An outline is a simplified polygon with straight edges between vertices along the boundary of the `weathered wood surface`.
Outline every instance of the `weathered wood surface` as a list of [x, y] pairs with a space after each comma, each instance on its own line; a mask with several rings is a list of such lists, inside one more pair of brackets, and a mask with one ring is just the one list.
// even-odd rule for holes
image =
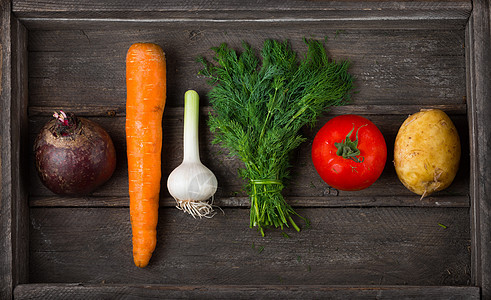
[[[465, 33], [462, 24], [426, 28], [415, 26], [410, 31], [399, 23], [389, 29], [373, 23], [367, 28], [354, 23], [346, 24], [305, 20], [290, 22], [226, 22], [191, 20], [181, 23], [166, 21], [135, 23], [122, 27], [118, 20], [104, 23], [102, 29], [88, 25], [90, 21], [76, 19], [65, 29], [34, 24], [29, 33], [29, 136], [31, 144], [40, 127], [50, 118], [51, 110], [61, 108], [74, 111], [101, 124], [112, 136], [119, 154], [117, 169], [112, 179], [90, 197], [74, 198], [58, 198], [41, 185], [34, 170], [31, 155], [30, 182], [31, 229], [30, 244], [30, 282], [136, 283], [257, 285], [266, 284], [297, 285], [368, 284], [381, 285], [470, 285], [469, 220], [469, 158], [464, 155], [457, 180], [448, 190], [421, 201], [400, 184], [391, 163], [391, 152], [382, 177], [371, 187], [361, 193], [339, 192], [328, 188], [317, 175], [310, 160], [310, 143], [305, 143], [296, 153], [291, 185], [284, 192], [288, 200], [312, 221], [312, 228], [298, 233], [287, 231], [291, 238], [284, 238], [279, 231], [270, 231], [265, 239], [248, 226], [248, 201], [236, 172], [240, 162], [227, 156], [219, 146], [210, 144], [212, 137], [206, 126], [208, 86], [203, 78], [197, 75], [200, 66], [193, 60], [199, 55], [210, 56], [209, 48], [226, 42], [237, 48], [244, 39], [259, 48], [265, 38], [289, 39], [296, 50], [304, 50], [301, 40], [305, 37], [327, 38], [326, 45], [329, 55], [335, 59], [350, 59], [358, 90], [351, 106], [336, 108], [321, 118], [315, 128], [303, 131], [311, 139], [322, 124], [336, 114], [355, 113], [367, 116], [381, 129], [391, 150], [398, 129], [407, 115], [428, 107], [442, 108], [449, 113], [459, 129], [462, 141], [468, 140], [465, 91]], [[131, 259], [131, 234], [129, 225], [124, 130], [124, 61], [127, 49], [133, 42], [142, 40], [160, 43], [167, 53], [169, 82], [168, 99], [164, 120], [163, 172], [159, 232], [159, 246], [149, 267], [143, 270], [135, 269]], [[190, 87], [202, 94], [201, 160], [217, 174], [220, 184], [215, 203], [223, 207], [225, 214], [218, 213], [212, 220], [195, 220], [172, 207], [173, 202], [165, 188], [167, 175], [180, 163], [182, 150], [182, 96]], [[16, 13], [28, 24], [39, 23], [34, 16], [56, 16], [56, 12], [23, 12], [18, 5]], [[464, 154], [469, 146], [463, 141]], [[327, 17], [333, 16], [331, 11], [325, 11]], [[78, 15], [67, 12], [70, 18]], [[443, 12], [437, 8], [435, 16]], [[304, 13], [293, 13], [296, 18]]]
[[5, 254], [0, 257], [0, 297], [11, 297], [14, 285], [13, 278], [14, 271], [12, 262], [13, 258], [12, 229], [12, 204], [13, 184], [11, 178], [13, 177], [12, 170], [12, 166], [11, 127], [11, 123], [10, 119], [11, 113], [11, 79], [10, 75], [11, 61], [11, 37], [10, 14], [10, 5], [9, 1], [0, 1], [0, 47], [0, 78], [1, 82], [0, 97], [0, 112], [2, 121], [0, 127], [1, 140], [0, 144], [1, 150], [0, 163], [1, 171], [0, 175], [1, 187], [0, 209], [1, 219], [0, 245], [1, 249]]
[[[166, 53], [168, 64], [168, 106], [182, 106], [185, 90], [192, 88], [203, 96], [209, 89], [204, 78], [197, 75], [200, 65], [194, 61], [200, 55], [211, 57], [210, 48], [226, 42], [239, 50], [242, 41], [250, 42], [255, 48], [260, 48], [265, 38], [289, 39], [296, 50], [304, 52], [306, 47], [301, 40], [305, 37], [327, 38], [326, 46], [330, 57], [336, 60], [349, 59], [352, 63], [350, 71], [357, 78], [356, 85], [359, 92], [353, 100], [355, 105], [455, 105], [465, 104], [465, 67], [464, 30], [427, 30], [351, 29], [341, 30], [337, 27], [328, 27], [320, 23], [302, 22], [297, 25], [281, 24], [264, 26], [244, 24], [174, 24], [167, 26], [143, 25], [137, 29], [122, 29], [117, 25], [103, 30], [71, 30], [29, 31], [29, 106], [46, 107], [65, 105], [72, 106], [82, 103], [87, 106], [121, 106], [125, 99], [125, 74], [124, 63], [127, 50], [132, 43], [138, 41], [149, 41], [159, 43]], [[203, 97], [203, 105], [207, 105], [207, 98]]]
[[27, 44], [27, 30], [16, 18], [12, 18], [12, 64], [11, 75], [12, 108], [11, 106], [12, 118], [11, 128], [12, 136], [12, 152], [13, 156], [12, 165], [13, 194], [11, 199], [13, 207], [12, 215], [13, 262], [14, 269], [13, 280], [14, 286], [18, 284], [28, 282], [28, 222], [29, 217], [28, 202], [28, 179], [29, 160], [25, 158], [29, 156], [28, 121], [28, 94], [27, 89], [28, 67]]
[[249, 285], [273, 284], [292, 285], [360, 285], [470, 285], [470, 253], [469, 210], [464, 208], [298, 208], [298, 212], [311, 220], [312, 225], [298, 233], [291, 229], [285, 230], [289, 237], [283, 236], [280, 230], [268, 230], [264, 238], [248, 224], [248, 209], [224, 208], [224, 215], [220, 212], [212, 219], [196, 219], [174, 208], [160, 209], [157, 247], [149, 266], [144, 269], [135, 268], [132, 258], [129, 213], [126, 208], [31, 208], [30, 247], [30, 283], [118, 283], [192, 285]]
[[471, 161], [470, 166], [471, 173], [470, 192], [472, 200], [471, 206], [472, 218], [472, 271], [474, 284], [482, 287], [482, 299], [491, 299], [491, 204], [490, 200], [491, 188], [491, 138], [490, 134], [491, 120], [491, 29], [490, 1], [485, 0], [474, 1], [474, 10], [467, 27], [467, 42], [468, 46], [467, 53], [467, 78], [469, 105], [469, 125], [471, 137], [470, 150]]
[[13, 0], [13, 10], [19, 18], [82, 18], [105, 19], [169, 19], [181, 21], [186, 19], [197, 20], [201, 19], [212, 20], [222, 20], [263, 19], [269, 22], [291, 21], [296, 19], [347, 20], [359, 19], [392, 20], [408, 19], [413, 20], [441, 19], [466, 21], [472, 8], [471, 0], [459, 1], [403, 1], [302, 1], [288, 0], [279, 2], [263, 0], [257, 1], [224, 0], [206, 1], [152, 1], [144, 4], [123, 0], [113, 0], [101, 2], [96, 0], [79, 2], [75, 1], [40, 2], [33, 0]]
[[[20, 299], [90, 299], [111, 298], [115, 295], [133, 298], [185, 297], [224, 298], [276, 297], [313, 298], [390, 298], [479, 299], [479, 287], [453, 287], [488, 283], [489, 269], [475, 265], [489, 254], [476, 244], [471, 272], [470, 198], [483, 195], [486, 189], [476, 189], [483, 179], [468, 176], [474, 170], [487, 171], [467, 154], [482, 155], [483, 144], [476, 140], [472, 126], [487, 124], [485, 115], [468, 112], [468, 102], [489, 93], [483, 92], [484, 78], [472, 78], [478, 88], [466, 95], [466, 52], [471, 41], [464, 28], [472, 8], [471, 1], [358, 2], [292, 1], [274, 2], [262, 1], [166, 1], [165, 5], [156, 1], [144, 5], [118, 0], [42, 2], [27, 0], [12, 2], [13, 14], [28, 28], [29, 66], [29, 133], [23, 134], [30, 142], [54, 109], [66, 108], [97, 121], [110, 132], [118, 150], [118, 167], [112, 179], [92, 196], [77, 198], [56, 197], [41, 185], [33, 169], [32, 155], [20, 154], [28, 165], [30, 195], [29, 282], [40, 284], [18, 286], [14, 293]], [[385, 135], [389, 151], [386, 170], [374, 186], [360, 193], [338, 192], [325, 186], [310, 163], [310, 144], [304, 143], [296, 154], [292, 182], [285, 195], [298, 211], [312, 220], [312, 227], [297, 233], [287, 230], [290, 238], [283, 237], [280, 231], [272, 231], [264, 238], [248, 226], [248, 201], [236, 172], [241, 162], [227, 157], [219, 146], [209, 144], [212, 138], [205, 125], [208, 101], [205, 95], [209, 88], [197, 72], [200, 66], [193, 61], [199, 55], [210, 57], [210, 47], [226, 42], [237, 48], [243, 39], [258, 48], [265, 38], [289, 39], [296, 50], [303, 50], [302, 37], [325, 38], [329, 55], [337, 60], [350, 58], [358, 92], [353, 98], [353, 105], [335, 109], [324, 116], [313, 130], [305, 129], [305, 135], [311, 138], [322, 124], [336, 114], [353, 113], [365, 115], [377, 124]], [[131, 236], [129, 224], [124, 133], [124, 60], [128, 47], [137, 40], [160, 43], [167, 53], [169, 85], [165, 122], [162, 187], [168, 174], [181, 161], [182, 97], [186, 89], [195, 88], [202, 96], [203, 110], [201, 144], [203, 161], [217, 173], [221, 185], [216, 201], [224, 209], [211, 220], [195, 220], [172, 207], [173, 201], [163, 187], [161, 198], [159, 244], [150, 266], [142, 270], [135, 268], [131, 258]], [[407, 115], [425, 107], [437, 107], [447, 111], [458, 127], [464, 149], [458, 178], [449, 189], [422, 201], [403, 187], [396, 178], [390, 153], [398, 127]], [[10, 213], [23, 215], [28, 203], [20, 202]], [[481, 32], [482, 21], [476, 21], [469, 32]], [[473, 240], [483, 243], [489, 240], [472, 231]], [[16, 123], [24, 108], [14, 106]], [[490, 69], [480, 66], [470, 71], [479, 73]], [[352, 288], [330, 286], [338, 284], [356, 285]], [[481, 219], [481, 231], [490, 229]], [[28, 224], [19, 219], [19, 229]], [[4, 175], [3, 155], [0, 164]], [[477, 216], [475, 202], [471, 207]], [[10, 279], [2, 270], [2, 278]]]
[[479, 288], [475, 287], [443, 287], [437, 286], [433, 287], [409, 286], [323, 286], [313, 285], [309, 286], [261, 285], [254, 286], [248, 285], [194, 285], [190, 286], [154, 285], [113, 285], [103, 284], [99, 285], [79, 284], [32, 284], [18, 286], [15, 291], [16, 299], [29, 299], [52, 300], [59, 299], [60, 295], [72, 300], [88, 300], [95, 299], [99, 300], [116, 298], [145, 299], [181, 298], [204, 299], [325, 299], [349, 299], [353, 300], [362, 299], [412, 299], [455, 300], [459, 299], [472, 300], [480, 299]]
[[[163, 157], [164, 172], [168, 174], [179, 162], [181, 151], [182, 109], [172, 109], [182, 106], [182, 96], [187, 89], [192, 88], [201, 93], [203, 106], [207, 104], [206, 93], [209, 89], [204, 79], [197, 75], [200, 66], [193, 60], [200, 54], [209, 55], [208, 49], [225, 41], [238, 46], [242, 40], [248, 40], [258, 47], [265, 38], [290, 38], [297, 49], [303, 49], [300, 42], [303, 36], [328, 36], [327, 50], [334, 59], [349, 58], [352, 63], [352, 72], [357, 78], [358, 93], [353, 98], [353, 106], [335, 108], [334, 113], [362, 113], [373, 114], [383, 122], [382, 129], [387, 135], [387, 143], [391, 147], [398, 127], [393, 124], [401, 124], [405, 116], [427, 106], [448, 109], [449, 113], [464, 114], [466, 110], [465, 101], [465, 65], [463, 44], [464, 38], [463, 30], [448, 31], [408, 30], [350, 30], [338, 32], [336, 28], [325, 27], [303, 22], [298, 26], [275, 25], [271, 27], [256, 26], [257, 30], [253, 32], [238, 25], [224, 27], [210, 24], [185, 28], [181, 25], [166, 27], [143, 26], [141, 30], [96, 30], [30, 31], [30, 71], [29, 86], [31, 121], [30, 128], [39, 128], [45, 119], [35, 117], [52, 114], [46, 110], [66, 107], [87, 115], [112, 116], [124, 116], [125, 87], [124, 82], [124, 59], [127, 47], [136, 39], [153, 40], [162, 44], [167, 53], [169, 80], [168, 100], [164, 120], [165, 135], [164, 152], [173, 156]], [[228, 159], [220, 148], [208, 145], [212, 138], [202, 125], [202, 146], [205, 163], [218, 172], [222, 187], [220, 196], [227, 198], [241, 190], [242, 182], [236, 177], [237, 161]], [[94, 195], [101, 196], [125, 196], [126, 191], [123, 118], [95, 118], [112, 134], [120, 153], [118, 169], [113, 180]], [[310, 163], [308, 145], [298, 152], [303, 155], [299, 165], [308, 167], [296, 176], [292, 196], [323, 196], [327, 193]], [[395, 194], [410, 195], [397, 181], [393, 169], [389, 169], [374, 187], [367, 191], [371, 195], [389, 194], [395, 188]], [[467, 195], [466, 167], [462, 170], [463, 180], [457, 180], [452, 194]], [[48, 195], [35, 177], [33, 195]], [[461, 136], [466, 139], [466, 120], [460, 119]], [[377, 115], [396, 114], [396, 117], [377, 117]], [[113, 43], [108, 43], [108, 36], [114, 37]], [[314, 130], [306, 134], [313, 136]], [[322, 125], [326, 118], [317, 123]]]
[[[360, 193], [332, 190], [324, 183], [316, 172], [311, 160], [311, 144], [307, 142], [300, 146], [293, 159], [292, 177], [284, 194], [297, 199], [294, 204], [318, 206], [335, 206], [344, 205], [360, 205], [372, 203], [372, 205], [416, 205], [451, 206], [453, 202], [456, 206], [469, 205], [468, 199], [469, 171], [468, 149], [466, 141], [468, 137], [467, 121], [465, 115], [451, 115], [462, 139], [463, 153], [458, 175], [451, 187], [422, 202], [419, 196], [412, 193], [399, 182], [392, 163], [393, 155], [391, 150], [399, 127], [407, 116], [403, 115], [365, 115], [378, 126], [384, 135], [389, 151], [387, 162], [381, 177], [369, 188]], [[228, 157], [225, 151], [220, 146], [211, 144], [212, 136], [206, 125], [206, 116], [202, 114], [202, 125], [200, 129], [200, 141], [201, 159], [216, 175], [219, 182], [219, 189], [216, 195], [216, 205], [248, 205], [243, 190], [244, 182], [238, 175], [237, 169], [243, 166], [238, 159]], [[100, 197], [124, 197], [126, 202], [128, 194], [126, 150], [124, 128], [125, 119], [121, 117], [93, 117], [92, 120], [102, 125], [111, 135], [118, 154], [117, 158], [118, 162], [114, 175], [105, 185], [93, 193], [96, 198], [90, 202], [96, 206], [104, 206], [104, 199], [98, 204]], [[164, 114], [164, 138], [162, 158], [162, 204], [171, 203], [170, 196], [166, 188], [167, 175], [181, 163], [183, 150], [182, 145], [183, 120], [182, 109], [169, 108]], [[38, 206], [44, 201], [38, 197], [43, 195], [50, 202], [49, 206], [56, 206], [52, 193], [42, 185], [36, 173], [33, 161], [30, 165], [31, 169], [30, 191], [32, 201], [36, 201]], [[30, 139], [32, 143], [38, 131], [50, 117], [30, 117]], [[320, 118], [313, 130], [305, 129], [304, 133], [311, 141], [320, 127], [333, 116], [327, 115]], [[73, 205], [69, 199], [58, 197], [58, 206]]]
[[[203, 19], [196, 20], [190, 19], [133, 19], [77, 18], [73, 19], [61, 18], [20, 18], [21, 22], [31, 30], [39, 31], [64, 30], [81, 30], [85, 31], [94, 30], [114, 30], [114, 28], [125, 28], [125, 30], [141, 30], [143, 26], [174, 28], [175, 27], [182, 27], [186, 25], [192, 25], [198, 27], [211, 25], [231, 27], [240, 26], [245, 27], [255, 31], [262, 27], [279, 28], [289, 25], [296, 27], [308, 22], [314, 27], [321, 26], [333, 28], [340, 31], [350, 29], [376, 30], [380, 29], [383, 22], [383, 29], [388, 30], [425, 30], [429, 28], [445, 31], [461, 31], [465, 28], [467, 19], [421, 19], [417, 21], [404, 19], [390, 19], [388, 20], [356, 18], [351, 20], [298, 19], [285, 20], [284, 22], [274, 23], [274, 20], [268, 19], [221, 20]], [[196, 34], [191, 31], [191, 35]]]
[[11, 299], [14, 286], [20, 283], [26, 283], [28, 274], [27, 270], [28, 262], [28, 212], [26, 183], [27, 179], [27, 139], [28, 135], [27, 128], [27, 33], [24, 27], [10, 13], [11, 6], [9, 1], [0, 1], [0, 154], [0, 250], [2, 254], [0, 260], [0, 299]]
[[[342, 106], [331, 107], [328, 112], [331, 116], [343, 114], [378, 115], [398, 114], [405, 115], [409, 115], [422, 109], [439, 109], [444, 111], [450, 115], [465, 115], [467, 112], [467, 105], [463, 103], [461, 104], [445, 104], [419, 105], [415, 104], [409, 105], [405, 104], [401, 105], [359, 105], [353, 104]], [[65, 105], [61, 106], [64, 110], [69, 111], [81, 116], [90, 117], [124, 117], [126, 114], [124, 104], [116, 105], [95, 105], [89, 106], [81, 104], [76, 106]], [[50, 115], [54, 111], [60, 109], [60, 106], [55, 107], [49, 106], [30, 106], [28, 113], [30, 117], [45, 117]], [[173, 116], [182, 117], [183, 113], [183, 107], [175, 107], [165, 112], [167, 116], [171, 115]], [[212, 110], [210, 106], [200, 107], [201, 114], [208, 115]]]
[[[318, 197], [295, 197], [287, 196], [287, 202], [294, 207], [395, 207], [470, 207], [469, 196], [432, 196], [421, 199], [416, 195], [404, 196], [397, 195], [389, 196], [363, 196], [338, 196], [330, 197], [326, 196]], [[31, 196], [28, 203], [32, 207], [129, 207], [129, 197], [120, 196], [84, 197], [67, 197], [61, 198], [55, 195], [51, 196]], [[222, 197], [214, 199], [214, 205], [221, 207], [249, 207], [250, 201], [248, 197], [244, 196], [231, 196], [229, 197]], [[172, 207], [176, 205], [175, 200], [169, 196], [161, 197], [160, 204], [161, 207]], [[336, 191], [330, 190], [334, 193]]]

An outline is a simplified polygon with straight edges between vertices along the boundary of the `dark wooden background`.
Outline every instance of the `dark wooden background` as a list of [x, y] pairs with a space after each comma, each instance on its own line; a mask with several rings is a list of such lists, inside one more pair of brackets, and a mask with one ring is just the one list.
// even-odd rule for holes
[[[91, 118], [108, 130], [118, 151], [118, 166], [113, 178], [90, 198], [82, 200], [54, 197], [39, 183], [33, 168], [30, 173], [31, 186], [30, 280], [34, 282], [147, 283], [195, 284], [200, 283], [243, 284], [373, 284], [466, 285], [470, 283], [469, 178], [465, 105], [465, 71], [464, 28], [460, 26], [442, 29], [373, 29], [332, 27], [321, 22], [302, 22], [298, 24], [225, 24], [186, 22], [126, 29], [107, 26], [103, 29], [49, 30], [29, 30], [29, 124], [31, 141], [56, 108], [70, 110]], [[284, 195], [302, 207], [299, 211], [312, 221], [312, 227], [299, 233], [287, 231], [291, 238], [285, 238], [277, 231], [268, 231], [265, 239], [248, 226], [248, 202], [242, 191], [243, 181], [237, 177], [238, 160], [229, 158], [220, 147], [211, 145], [211, 135], [206, 125], [207, 86], [204, 78], [197, 75], [200, 65], [195, 62], [197, 55], [210, 55], [210, 48], [225, 41], [235, 48], [244, 40], [259, 48], [266, 38], [289, 39], [298, 51], [306, 50], [301, 39], [305, 37], [327, 38], [326, 46], [329, 54], [335, 60], [349, 59], [352, 63], [351, 73], [355, 76], [358, 93], [353, 96], [352, 106], [371, 106], [372, 111], [358, 111], [379, 126], [387, 139], [389, 158], [383, 176], [370, 188], [361, 192], [331, 192], [312, 167], [309, 141], [296, 152], [292, 181]], [[164, 119], [162, 199], [164, 208], [160, 209], [158, 246], [150, 266], [143, 271], [134, 267], [132, 260], [127, 195], [127, 170], [124, 135], [125, 75], [125, 57], [128, 46], [137, 41], [155, 42], [165, 48], [168, 64], [168, 96]], [[391, 162], [393, 143], [398, 129], [407, 115], [433, 105], [447, 105], [462, 136], [464, 151], [459, 177], [448, 191], [423, 201], [405, 189], [398, 180]], [[182, 161], [182, 116], [183, 94], [188, 89], [196, 89], [202, 95], [201, 149], [203, 162], [216, 173], [220, 184], [215, 203], [223, 208], [224, 214], [219, 213], [213, 219], [196, 220], [174, 208], [166, 188], [167, 175]], [[334, 115], [327, 113], [313, 130], [306, 128], [304, 133], [311, 140], [319, 127]], [[103, 116], [112, 109], [117, 112], [115, 117]], [[341, 112], [350, 112], [351, 106]]]
[[[246, 291], [255, 287], [259, 297], [274, 295], [319, 297], [340, 294], [348, 297], [382, 295], [392, 297], [412, 294], [416, 286], [427, 287], [426, 296], [445, 298], [450, 295], [476, 297], [478, 289], [459, 289], [477, 284], [473, 276], [471, 190], [472, 147], [469, 124], [468, 85], [467, 23], [472, 7], [468, 1], [398, 3], [394, 2], [340, 3], [291, 1], [269, 2], [213, 1], [209, 3], [181, 2], [162, 4], [149, 3], [143, 7], [125, 1], [41, 3], [33, 1], [12, 1], [14, 16], [26, 27], [28, 104], [26, 161], [28, 173], [28, 215], [29, 231], [28, 276], [16, 291], [18, 298], [50, 297], [50, 289], [84, 295], [89, 290], [93, 297], [104, 297], [109, 290], [98, 290], [102, 286], [112, 287], [111, 293], [131, 294], [123, 285], [157, 285], [156, 290], [136, 291], [135, 295], [227, 297], [231, 295], [255, 295]], [[314, 171], [310, 155], [311, 144], [307, 141], [294, 153], [292, 179], [283, 193], [288, 202], [311, 221], [311, 226], [298, 233], [293, 230], [268, 230], [264, 238], [254, 229], [249, 228], [249, 202], [243, 190], [243, 182], [238, 176], [239, 160], [228, 157], [220, 146], [211, 144], [212, 136], [206, 125], [209, 86], [197, 73], [200, 67], [194, 60], [200, 55], [211, 57], [210, 48], [225, 42], [239, 50], [241, 41], [247, 41], [258, 49], [265, 39], [288, 39], [299, 53], [304, 51], [303, 36], [324, 40], [329, 56], [335, 60], [351, 60], [350, 72], [356, 77], [356, 92], [350, 105], [336, 108], [322, 116], [314, 128], [304, 128], [304, 135], [311, 141], [319, 128], [333, 116], [348, 113], [360, 114], [372, 120], [385, 135], [389, 155], [382, 177], [371, 188], [358, 192], [342, 192], [329, 188]], [[136, 42], [153, 42], [162, 46], [167, 56], [168, 92], [163, 124], [162, 182], [157, 247], [149, 266], [143, 270], [135, 267], [132, 260], [127, 185], [127, 169], [124, 127], [125, 115], [125, 54], [130, 45]], [[118, 152], [116, 171], [110, 181], [88, 197], [64, 198], [54, 195], [41, 184], [35, 172], [32, 154], [32, 143], [41, 126], [49, 120], [53, 110], [71, 111], [101, 124], [112, 137]], [[450, 188], [422, 200], [403, 187], [397, 178], [392, 162], [395, 136], [404, 118], [422, 108], [441, 108], [449, 114], [459, 130], [463, 153], [458, 175]], [[194, 219], [175, 208], [166, 188], [167, 175], [182, 161], [183, 95], [187, 89], [195, 89], [201, 96], [200, 144], [202, 160], [217, 176], [220, 185], [214, 202], [224, 210], [211, 219]], [[324, 289], [323, 286], [361, 286], [364, 293], [342, 288]], [[384, 294], [376, 287], [399, 286]], [[207, 293], [206, 285], [222, 287]]]

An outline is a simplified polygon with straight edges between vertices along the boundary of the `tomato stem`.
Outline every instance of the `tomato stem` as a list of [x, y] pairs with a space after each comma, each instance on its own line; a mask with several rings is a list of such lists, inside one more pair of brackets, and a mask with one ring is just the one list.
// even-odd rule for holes
[[362, 157], [358, 158], [357, 156], [361, 154], [360, 150], [358, 148], [358, 133], [360, 129], [361, 128], [368, 125], [369, 124], [365, 124], [359, 127], [356, 132], [356, 138], [353, 142], [350, 137], [353, 132], [355, 128], [355, 125], [353, 123], [353, 128], [347, 135], [344, 141], [335, 144], [338, 150], [337, 150], [336, 154], [346, 159], [350, 159], [358, 163], [360, 163], [364, 161], [364, 157]]

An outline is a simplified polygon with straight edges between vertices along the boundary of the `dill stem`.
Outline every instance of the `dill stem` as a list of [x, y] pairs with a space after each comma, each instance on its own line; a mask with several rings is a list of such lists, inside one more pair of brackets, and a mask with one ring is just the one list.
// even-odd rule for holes
[[[256, 212], [256, 218], [258, 218], [260, 214], [259, 215], [258, 199], [256, 185], [253, 185], [254, 193], [252, 197], [253, 201], [253, 206]], [[254, 225], [256, 225], [258, 224], [257, 220], [254, 220]]]
[[288, 218], [290, 222], [295, 229], [295, 230], [299, 232], [300, 230], [300, 229], [297, 225], [293, 220], [289, 214], [288, 217]]
[[289, 127], [292, 122], [306, 111], [309, 107], [308, 105], [305, 105], [301, 107], [297, 112], [290, 120], [285, 127]]
[[273, 102], [271, 105], [267, 105], [268, 111], [265, 122], [264, 122], [259, 139], [260, 140], [261, 140], [265, 133], [266, 126], [272, 114], [272, 109], [273, 105], [276, 98], [276, 93], [277, 95], [278, 88], [275, 88], [275, 91], [273, 97], [270, 99], [268, 104], [271, 104], [269, 103]]

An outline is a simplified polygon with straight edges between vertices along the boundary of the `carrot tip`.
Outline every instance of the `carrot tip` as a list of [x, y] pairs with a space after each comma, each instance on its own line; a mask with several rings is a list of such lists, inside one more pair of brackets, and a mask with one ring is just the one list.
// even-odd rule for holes
[[149, 262], [148, 260], [140, 260], [136, 258], [134, 260], [135, 265], [140, 268], [143, 268], [147, 266]]

